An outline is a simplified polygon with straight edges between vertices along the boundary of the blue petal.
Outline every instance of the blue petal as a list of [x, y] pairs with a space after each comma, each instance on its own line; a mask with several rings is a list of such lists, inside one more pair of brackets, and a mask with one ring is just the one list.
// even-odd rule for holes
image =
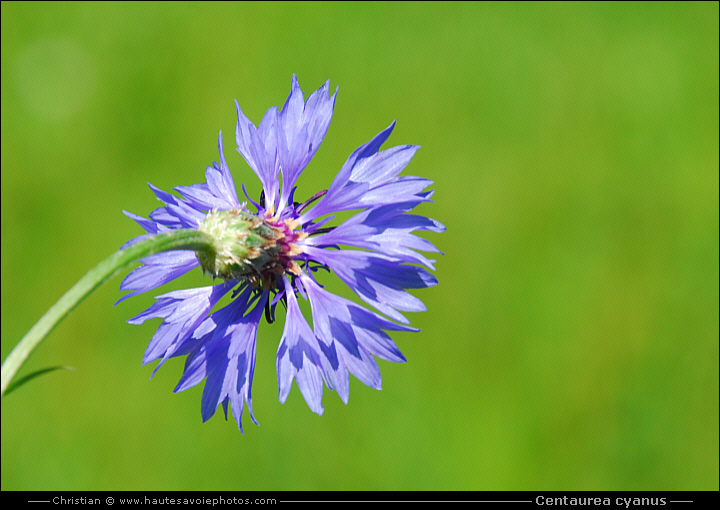
[[249, 121], [240, 108], [239, 104], [235, 100], [238, 118], [236, 134], [237, 149], [242, 155], [261, 181], [265, 194], [266, 204], [274, 204], [278, 196], [279, 181], [275, 131], [277, 119], [277, 107], [273, 107], [267, 111], [260, 125], [260, 129], [256, 129], [253, 123]]
[[[377, 355], [393, 361], [405, 361], [396, 346], [381, 330], [386, 329], [411, 331], [415, 329], [393, 323], [364, 309], [355, 303], [330, 293], [323, 289], [304, 273], [299, 279], [302, 283], [310, 300], [315, 334], [321, 348], [332, 348], [337, 354], [337, 368], [328, 371], [327, 375], [343, 401], [347, 404], [349, 392], [349, 380], [348, 373], [352, 373], [368, 386], [379, 389], [381, 382], [379, 370], [372, 356]], [[383, 356], [387, 351], [389, 355]]]
[[210, 336], [209, 334], [207, 338], [203, 338], [199, 346], [187, 357], [183, 373], [174, 391], [176, 393], [183, 391], [200, 383], [207, 376], [207, 348], [206, 341]]
[[419, 146], [407, 145], [402, 146], [396, 146], [360, 160], [354, 165], [349, 177], [349, 181], [356, 182], [365, 182], [373, 186], [385, 183], [396, 177], [407, 165], [419, 148]]
[[181, 194], [187, 203], [191, 205], [194, 208], [202, 210], [211, 210], [216, 205], [218, 201], [216, 197], [214, 197], [207, 184], [208, 183], [201, 183], [188, 186], [177, 186], [173, 189]]
[[436, 232], [443, 232], [446, 228], [437, 221], [417, 215], [403, 213], [415, 206], [415, 202], [407, 202], [400, 204], [392, 204], [373, 208], [357, 213], [328, 233], [308, 238], [304, 244], [320, 247], [342, 245], [371, 249], [406, 262], [422, 264], [434, 270], [432, 261], [413, 250], [440, 252], [433, 244], [426, 240], [411, 234], [416, 230], [426, 230]]
[[120, 290], [134, 290], [118, 300], [116, 304], [132, 296], [152, 290], [184, 274], [199, 265], [198, 261], [194, 253], [189, 251], [171, 251], [148, 256], [140, 260], [144, 265], [133, 270], [125, 277], [120, 286]]
[[301, 312], [294, 293], [288, 281], [284, 277], [287, 300], [287, 312], [285, 326], [281, 342], [278, 349], [277, 360], [277, 371], [280, 403], [285, 403], [294, 378], [304, 398], [311, 410], [319, 415], [323, 414], [322, 397], [323, 389], [324, 369], [322, 365], [323, 355], [317, 340]]
[[422, 301], [408, 293], [403, 289], [429, 287], [437, 284], [437, 279], [421, 267], [403, 264], [398, 261], [369, 252], [344, 250], [321, 250], [317, 248], [307, 247], [306, 252], [312, 259], [327, 265], [335, 273], [366, 302], [393, 319], [406, 324], [410, 322], [397, 310], [417, 312], [426, 310]]
[[189, 355], [184, 373], [175, 391], [182, 391], [206, 379], [201, 405], [202, 416], [204, 421], [210, 418], [221, 403], [229, 403], [239, 428], [242, 432], [242, 413], [246, 402], [252, 419], [257, 424], [252, 409], [251, 389], [254, 371], [257, 329], [267, 298], [267, 293], [262, 294], [253, 308], [249, 310], [253, 289], [248, 286], [232, 303], [212, 314], [206, 321], [212, 321], [215, 327], [201, 338], [194, 352]]
[[405, 168], [419, 147], [410, 145], [400, 146], [378, 152], [379, 148], [387, 138], [394, 127], [394, 122], [369, 142], [358, 149], [352, 154], [334, 180], [324, 197], [309, 211], [301, 215], [297, 220], [302, 224], [333, 212], [406, 202], [417, 201], [423, 189], [433, 182], [415, 177], [398, 177], [399, 173]]
[[388, 138], [395, 126], [395, 120], [393, 123], [365, 144], [356, 149], [343, 166], [333, 181], [325, 196], [309, 211], [304, 214], [298, 220], [301, 224], [334, 211], [344, 210], [337, 205], [346, 200], [355, 200], [362, 195], [365, 190], [369, 189], [367, 183], [347, 186], [353, 169], [361, 161], [374, 155]]
[[214, 415], [217, 407], [225, 397], [223, 390], [223, 384], [229, 367], [225, 350], [217, 349], [208, 360], [206, 378], [201, 401], [201, 414], [204, 423]]
[[159, 231], [157, 223], [151, 220], [146, 219], [140, 216], [134, 214], [124, 210], [122, 212], [128, 217], [136, 221], [147, 233], [151, 234], [155, 234]]
[[208, 211], [214, 209], [224, 210], [238, 208], [240, 205], [232, 176], [225, 160], [223, 151], [222, 130], [219, 134], [218, 146], [220, 158], [220, 163], [214, 162], [212, 166], [206, 166], [206, 183], [197, 184], [189, 186], [179, 186], [174, 189], [183, 195], [186, 200], [193, 208]]
[[226, 209], [236, 208], [240, 206], [235, 185], [224, 156], [222, 137], [222, 130], [219, 134], [218, 145], [220, 160], [220, 164], [214, 163], [212, 167], [208, 166], [206, 170], [206, 178], [209, 188], [216, 198], [225, 200]]
[[186, 344], [214, 306], [236, 283], [231, 282], [209, 287], [173, 291], [156, 297], [157, 302], [145, 311], [127, 322], [134, 324], [140, 324], [149, 319], [156, 318], [164, 319], [163, 323], [159, 326], [147, 348], [143, 358], [143, 364], [162, 358], [161, 362], [155, 370], [168, 359], [181, 353], [185, 354], [191, 351], [196, 342], [190, 341], [191, 346]]
[[[174, 228], [197, 228], [197, 223], [206, 217], [204, 213], [194, 208], [189, 204], [170, 194], [161, 190], [153, 185], [148, 183], [152, 190], [160, 200], [166, 203], [165, 211], [178, 220], [172, 222], [179, 221], [179, 227]], [[151, 218], [158, 222], [158, 220], [151, 214]]]
[[185, 226], [181, 220], [170, 212], [167, 207], [161, 207], [154, 210], [149, 214], [149, 218], [168, 230], [183, 228], [185, 228]]
[[368, 189], [358, 201], [344, 201], [340, 206], [345, 209], [382, 205], [410, 200], [429, 186], [433, 184], [432, 180], [411, 176], [401, 176], [391, 181], [376, 185]]
[[293, 75], [291, 91], [279, 116], [278, 141], [278, 154], [283, 180], [283, 188], [281, 200], [281, 208], [286, 204], [297, 179], [317, 151], [324, 138], [332, 118], [337, 90], [332, 97], [328, 97], [329, 80], [319, 89], [312, 94], [305, 104], [302, 90], [299, 86], [295, 75]]

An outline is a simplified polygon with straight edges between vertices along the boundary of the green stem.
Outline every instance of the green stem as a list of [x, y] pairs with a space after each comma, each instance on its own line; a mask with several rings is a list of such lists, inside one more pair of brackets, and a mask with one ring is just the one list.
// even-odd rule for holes
[[13, 377], [29, 355], [55, 327], [64, 318], [87, 296], [107, 280], [139, 259], [157, 253], [175, 250], [188, 250], [195, 251], [207, 249], [212, 246], [211, 238], [198, 230], [179, 229], [149, 237], [113, 254], [91, 270], [59, 299], [26, 334], [10, 353], [2, 364], [0, 395], [4, 395]]

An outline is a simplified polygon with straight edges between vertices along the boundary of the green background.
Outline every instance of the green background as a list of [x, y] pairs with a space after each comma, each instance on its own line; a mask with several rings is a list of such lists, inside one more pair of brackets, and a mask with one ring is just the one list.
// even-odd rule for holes
[[[201, 386], [173, 395], [184, 361], [171, 359], [150, 382], [151, 366], [141, 367], [141, 356], [159, 321], [135, 327], [124, 322], [153, 303], [153, 293], [112, 306], [120, 296], [118, 276], [87, 299], [33, 355], [20, 373], [62, 363], [78, 369], [39, 378], [2, 400], [2, 489], [309, 489], [531, 489], [718, 489], [718, 3], [560, 4], [388, 3], [324, 4], [86, 4], [2, 2], [2, 357], [46, 310], [89, 269], [142, 230], [120, 210], [146, 215], [158, 205], [145, 181], [166, 189], [203, 181], [205, 166], [217, 158], [217, 132], [223, 129], [227, 161], [238, 185], [244, 181], [253, 198], [260, 193], [257, 179], [234, 148], [235, 98], [256, 124], [269, 106], [284, 104], [294, 72], [307, 95], [328, 80], [339, 89], [334, 118], [322, 147], [299, 181], [298, 198], [326, 188], [349, 154], [396, 118], [399, 124], [386, 145], [421, 144], [406, 173], [434, 179], [435, 201], [417, 210], [446, 224], [446, 233], [426, 235], [445, 253], [436, 263], [439, 286], [416, 292], [429, 310], [410, 317], [421, 333], [393, 334], [409, 363], [381, 363], [384, 391], [371, 390], [352, 378], [349, 406], [326, 389], [322, 418], [310, 412], [295, 385], [285, 406], [278, 403], [275, 359], [283, 322], [260, 327], [253, 396], [258, 428], [245, 417], [245, 436], [219, 412], [207, 424], [200, 421]], [[196, 273], [161, 291], [210, 283]]]

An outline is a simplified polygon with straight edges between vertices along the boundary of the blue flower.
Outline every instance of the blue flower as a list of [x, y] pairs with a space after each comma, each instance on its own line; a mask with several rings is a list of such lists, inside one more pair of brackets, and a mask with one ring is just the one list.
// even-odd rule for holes
[[[164, 206], [153, 211], [147, 219], [125, 212], [150, 235], [181, 228], [203, 230], [218, 239], [217, 249], [210, 254], [176, 250], [147, 257], [122, 281], [121, 290], [131, 290], [121, 300], [156, 288], [198, 267], [224, 282], [214, 286], [176, 291], [158, 296], [156, 304], [127, 322], [138, 324], [155, 317], [163, 320], [144, 353], [143, 364], [159, 360], [156, 370], [170, 357], [187, 356], [184, 372], [175, 390], [180, 392], [205, 380], [201, 409], [204, 422], [223, 404], [226, 417], [229, 404], [239, 428], [245, 404], [254, 423], [251, 394], [258, 326], [263, 317], [273, 322], [278, 302], [285, 304], [286, 320], [277, 354], [277, 372], [280, 402], [285, 402], [294, 380], [312, 412], [322, 414], [323, 385], [337, 392], [344, 403], [348, 402], [350, 373], [372, 388], [381, 388], [381, 376], [375, 357], [399, 363], [406, 360], [386, 331], [416, 331], [402, 313], [424, 311], [424, 304], [405, 290], [434, 286], [438, 281], [428, 271], [434, 263], [419, 252], [439, 252], [430, 242], [412, 234], [419, 230], [442, 232], [445, 228], [435, 220], [407, 213], [419, 204], [430, 200], [433, 191], [424, 191], [433, 182], [419, 177], [399, 175], [413, 157], [419, 146], [405, 145], [379, 151], [395, 126], [394, 122], [351, 155], [329, 187], [301, 203], [294, 200], [295, 183], [321, 144], [332, 118], [337, 91], [329, 97], [329, 80], [306, 100], [294, 75], [290, 93], [282, 109], [270, 108], [257, 127], [247, 119], [236, 102], [238, 121], [236, 131], [237, 149], [263, 184], [260, 201], [240, 202], [223, 153], [222, 132], [219, 137], [220, 162], [206, 168], [206, 183], [175, 187], [181, 198], [149, 185]], [[334, 273], [364, 301], [382, 315], [325, 290], [316, 275], [319, 268]], [[309, 325], [300, 308], [297, 296], [310, 302], [313, 327]], [[336, 226], [329, 226], [336, 212], [355, 210], [355, 214]], [[230, 292], [231, 303], [213, 312], [215, 305]]]

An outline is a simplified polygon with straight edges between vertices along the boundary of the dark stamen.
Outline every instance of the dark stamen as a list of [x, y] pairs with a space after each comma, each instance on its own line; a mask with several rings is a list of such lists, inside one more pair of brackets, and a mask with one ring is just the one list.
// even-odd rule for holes
[[337, 227], [329, 227], [325, 228], [321, 228], [314, 231], [308, 234], [311, 235], [322, 234], [327, 233], [332, 231]]
[[[317, 270], [322, 269], [328, 272], [329, 273], [331, 272], [328, 266], [312, 260], [309, 260], [305, 265], [306, 269], [312, 272], [316, 272]], [[315, 264], [314, 266], [310, 264]]]
[[260, 199], [259, 201], [261, 208], [265, 209], [265, 197], [264, 190], [262, 190], [260, 195]]
[[327, 192], [327, 190], [322, 190], [311, 197], [296, 209], [296, 214], [301, 214], [303, 210], [313, 203], [314, 202], [324, 196]]
[[271, 313], [270, 304], [270, 299], [268, 299], [265, 304], [265, 317], [268, 324], [272, 324], [274, 322], [274, 318]]

